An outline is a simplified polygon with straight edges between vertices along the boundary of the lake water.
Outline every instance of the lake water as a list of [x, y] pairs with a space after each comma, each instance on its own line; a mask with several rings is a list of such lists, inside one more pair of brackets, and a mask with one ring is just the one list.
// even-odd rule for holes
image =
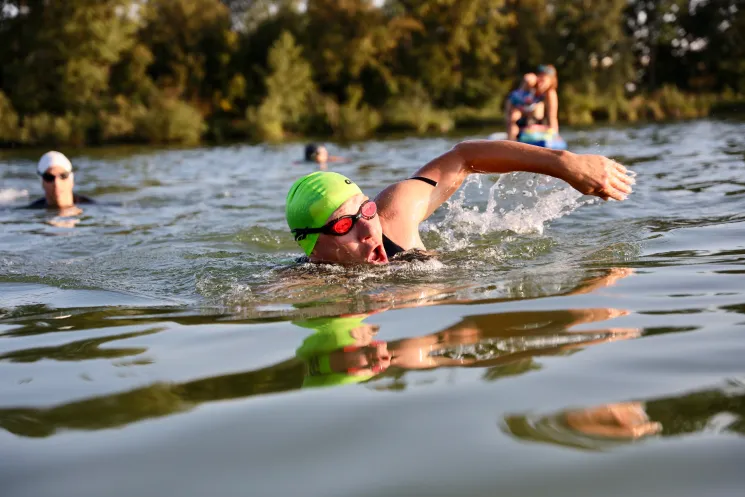
[[[293, 163], [301, 157], [302, 145], [262, 146], [241, 145], [185, 150], [101, 149], [73, 155], [78, 192], [107, 203], [62, 220], [53, 213], [12, 209], [40, 196], [35, 153], [7, 152], [0, 156], [0, 485], [3, 497], [83, 496], [481, 496], [674, 495], [678, 497], [741, 495], [745, 472], [745, 124], [734, 121], [693, 122], [565, 132], [571, 151], [610, 155], [637, 172], [635, 192], [624, 204], [582, 197], [559, 181], [525, 174], [475, 177], [422, 228], [425, 244], [440, 253], [436, 259], [360, 269], [296, 267], [299, 252], [284, 223], [284, 198], [290, 183], [313, 166]], [[331, 167], [353, 178], [372, 195], [456, 144], [458, 138], [407, 138], [330, 147], [349, 161]]]

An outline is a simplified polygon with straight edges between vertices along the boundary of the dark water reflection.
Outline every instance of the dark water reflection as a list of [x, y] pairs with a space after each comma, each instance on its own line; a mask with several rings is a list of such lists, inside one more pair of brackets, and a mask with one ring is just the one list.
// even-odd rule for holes
[[[307, 169], [293, 164], [302, 146], [239, 146], [190, 150], [100, 150], [75, 156], [79, 191], [119, 205], [91, 206], [66, 229], [50, 214], [10, 209], [27, 201], [37, 189], [32, 157], [8, 156], [0, 160], [0, 492], [3, 496], [260, 495], [358, 496], [373, 495], [481, 496], [502, 495], [740, 495], [744, 483], [745, 315], [745, 163], [740, 122], [697, 122], [566, 132], [572, 150], [613, 155], [638, 173], [635, 194], [625, 203], [596, 203], [534, 176], [512, 175], [475, 179], [422, 229], [426, 245], [438, 252], [437, 258], [371, 269], [294, 266], [298, 252], [284, 225], [282, 207], [287, 184]], [[350, 162], [336, 166], [373, 193], [454, 144], [456, 137], [361, 143], [338, 149]]]
[[745, 435], [745, 384], [738, 380], [732, 380], [723, 386], [681, 395], [638, 401], [621, 402], [565, 411], [545, 416], [523, 415], [509, 415], [504, 420], [504, 432], [524, 440], [590, 450], [607, 450], [651, 436], [674, 437], [700, 433]]
[[[262, 368], [179, 383], [161, 382], [121, 393], [66, 403], [49, 408], [22, 408], [0, 409], [0, 426], [19, 436], [49, 436], [61, 430], [72, 429], [94, 430], [110, 428], [191, 409], [202, 403], [234, 399], [298, 389], [366, 382], [373, 389], [402, 390], [406, 385], [406, 371], [447, 367], [482, 367], [485, 381], [541, 369], [533, 358], [544, 355], [569, 354], [590, 345], [640, 337], [641, 330], [634, 328], [606, 328], [607, 321], [630, 313], [624, 310], [599, 308], [466, 315], [461, 320], [434, 333], [388, 341], [378, 340], [386, 334], [381, 326], [366, 323], [367, 318], [385, 311], [380, 309], [374, 313], [295, 320], [294, 325], [313, 332], [298, 344], [295, 356]], [[96, 337], [62, 342], [59, 346], [32, 347], [0, 354], [0, 363], [75, 362], [109, 359], [116, 368], [147, 366], [156, 361], [148, 356], [148, 348], [118, 345], [169, 330], [169, 323], [163, 322], [165, 316], [182, 326], [195, 326], [215, 320], [216, 316], [196, 315], [182, 317], [168, 309], [131, 309], [86, 311], [57, 317], [58, 332], [73, 338], [83, 333]], [[632, 272], [616, 269], [603, 276], [586, 281], [568, 293], [581, 294], [612, 284]], [[22, 326], [6, 332], [5, 336], [32, 337], [41, 333], [35, 326]], [[438, 295], [430, 295], [428, 302], [421, 301], [403, 307], [417, 307], [432, 304], [473, 304], [477, 302], [437, 300]], [[570, 329], [582, 324], [595, 325], [592, 330], [575, 332]], [[144, 330], [118, 333], [132, 324]], [[80, 379], [94, 381], [90, 375], [84, 374]], [[107, 325], [113, 328], [114, 334], [105, 332]], [[209, 333], [209, 325], [202, 325], [204, 332]]]

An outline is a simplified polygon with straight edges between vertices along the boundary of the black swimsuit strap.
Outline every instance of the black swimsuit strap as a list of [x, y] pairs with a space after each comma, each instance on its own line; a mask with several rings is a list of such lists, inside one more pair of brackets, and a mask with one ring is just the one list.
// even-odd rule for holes
[[383, 234], [383, 246], [387, 256], [390, 259], [395, 255], [406, 250], [401, 247], [401, 246], [390, 240], [387, 236]]
[[424, 182], [434, 187], [438, 186], [437, 185], [437, 182], [431, 179], [424, 177], [419, 176], [415, 176], [407, 179], [415, 180], [419, 180]]

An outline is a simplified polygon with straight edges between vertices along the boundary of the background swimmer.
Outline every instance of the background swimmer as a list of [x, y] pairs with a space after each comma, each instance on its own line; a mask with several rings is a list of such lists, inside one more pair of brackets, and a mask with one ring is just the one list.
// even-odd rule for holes
[[68, 158], [62, 153], [55, 151], [49, 151], [42, 156], [37, 166], [37, 172], [41, 178], [41, 183], [45, 196], [31, 203], [27, 208], [36, 208], [65, 209], [72, 208], [80, 204], [91, 204], [95, 203], [92, 199], [73, 193], [74, 183], [74, 177], [72, 165]]
[[336, 156], [330, 156], [327, 149], [324, 145], [319, 145], [314, 143], [310, 143], [306, 145], [304, 153], [304, 158], [306, 162], [314, 162], [318, 163], [321, 170], [327, 170], [327, 162], [340, 162], [346, 160], [342, 157]]

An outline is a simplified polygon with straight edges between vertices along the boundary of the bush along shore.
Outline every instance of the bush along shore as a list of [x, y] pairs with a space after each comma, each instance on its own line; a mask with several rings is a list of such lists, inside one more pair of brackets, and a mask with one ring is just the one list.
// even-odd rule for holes
[[[249, 109], [243, 118], [221, 117], [205, 120], [196, 107], [177, 100], [163, 100], [150, 107], [140, 104], [132, 105], [122, 98], [116, 101], [113, 112], [103, 112], [97, 115], [79, 115], [69, 114], [58, 116], [42, 113], [19, 118], [0, 92], [0, 148], [55, 146], [77, 147], [113, 144], [165, 144], [192, 145], [241, 141], [256, 142], [278, 142], [308, 137], [352, 141], [399, 132], [422, 134], [448, 133], [452, 131], [492, 127], [497, 131], [504, 129], [504, 115], [498, 101], [492, 107], [474, 108], [436, 109], [427, 101], [399, 99], [381, 109], [374, 109], [353, 100], [342, 105], [329, 98], [317, 97], [322, 103], [320, 107], [299, 116], [295, 123], [283, 120], [281, 111], [268, 112], [266, 108]], [[639, 95], [629, 98], [594, 98], [574, 95], [560, 100], [560, 123], [581, 126], [603, 123], [624, 123], [666, 121], [700, 118], [710, 116], [745, 115], [745, 98], [734, 95], [689, 95], [670, 86], [650, 95]]]
[[583, 0], [514, 2], [510, 0], [423, 0], [419, 1], [311, 0], [304, 2], [217, 0], [76, 0], [61, 2], [7, 0], [0, 17], [0, 147], [81, 146], [127, 143], [182, 144], [243, 140], [275, 142], [307, 136], [354, 140], [391, 132], [433, 133], [485, 126], [503, 129], [504, 99], [524, 73], [543, 63], [554, 63], [559, 71], [560, 122], [567, 125], [685, 119], [745, 111], [745, 43], [745, 10], [734, 0], [713, 2], [622, 0], [597, 1], [590, 16]]

